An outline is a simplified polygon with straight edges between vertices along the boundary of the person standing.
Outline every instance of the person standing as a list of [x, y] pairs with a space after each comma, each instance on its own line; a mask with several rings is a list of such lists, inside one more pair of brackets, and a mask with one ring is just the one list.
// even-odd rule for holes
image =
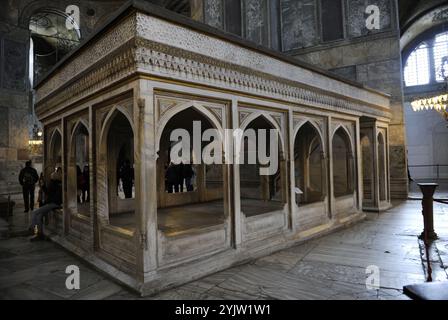
[[178, 180], [177, 173], [175, 167], [176, 166], [172, 163], [170, 163], [167, 169], [165, 174], [165, 178], [167, 185], [167, 189], [168, 193], [179, 192], [178, 184]]
[[120, 172], [119, 177], [121, 179], [126, 200], [127, 199], [133, 198], [133, 194], [132, 190], [134, 181], [134, 171], [130, 164], [130, 162], [127, 158], [124, 162], [123, 166], [120, 168]]
[[38, 201], [39, 207], [42, 207], [45, 203], [47, 188], [46, 190], [46, 185], [44, 176], [43, 171], [40, 175], [38, 183], [39, 188], [38, 193]]
[[185, 164], [183, 168], [183, 178], [185, 179], [185, 183], [187, 191], [188, 192], [194, 191], [193, 190], [193, 181], [194, 172], [191, 164]]
[[19, 174], [19, 182], [22, 187], [24, 203], [25, 208], [24, 212], [26, 213], [30, 210], [32, 211], [34, 208], [34, 202], [35, 184], [38, 182], [39, 178], [37, 171], [32, 167], [32, 163], [30, 160], [25, 163], [25, 168], [22, 169]]
[[89, 202], [90, 197], [90, 193], [89, 191], [90, 187], [89, 168], [88, 164], [87, 166], [86, 164], [83, 169], [82, 176], [83, 174], [83, 184], [81, 190], [82, 188], [82, 203]]
[[175, 166], [177, 181], [177, 191], [175, 192], [183, 192], [184, 181], [183, 170], [184, 165], [181, 161], [181, 163], [176, 165]]

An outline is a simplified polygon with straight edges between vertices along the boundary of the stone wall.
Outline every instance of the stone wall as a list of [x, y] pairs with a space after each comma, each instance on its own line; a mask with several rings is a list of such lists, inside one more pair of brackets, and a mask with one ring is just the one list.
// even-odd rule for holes
[[[317, 3], [312, 0], [282, 0], [282, 39], [285, 52], [299, 59], [332, 71], [340, 75], [391, 95], [391, 107], [393, 116], [390, 128], [391, 193], [393, 198], [405, 198], [407, 194], [406, 135], [403, 108], [402, 65], [401, 61], [399, 24], [397, 20], [397, 9], [395, 1], [391, 0], [375, 1], [380, 10], [380, 30], [369, 30], [366, 26], [366, 20], [369, 15], [364, 13], [370, 1], [360, 0], [352, 0], [344, 1], [344, 38], [330, 43], [325, 43], [320, 39], [319, 32], [323, 23], [332, 17], [321, 17], [315, 7]], [[304, 25], [297, 17], [301, 17], [299, 12], [315, 12], [314, 18], [307, 15], [310, 21]]]
[[[448, 149], [440, 146], [446, 146], [446, 140], [448, 137], [448, 123], [439, 113], [433, 110], [426, 110], [419, 112], [413, 112], [411, 105], [407, 101], [405, 104], [406, 132], [407, 130], [408, 159], [411, 177], [416, 180], [441, 179], [448, 179]], [[437, 164], [441, 165], [437, 173], [437, 167], [429, 167]], [[415, 167], [417, 166], [428, 166], [426, 167]]]
[[27, 81], [28, 38], [28, 34], [27, 30], [23, 30], [17, 26], [18, 11], [13, 8], [13, 1], [8, 1], [6, 10], [2, 10], [0, 14], [0, 119], [0, 194], [19, 192], [21, 191], [18, 185], [18, 174], [23, 164], [23, 160], [27, 160], [29, 156], [28, 151], [29, 91], [29, 85]]
[[28, 144], [31, 129], [33, 125], [32, 88], [29, 79], [29, 61], [30, 33], [28, 26], [30, 17], [37, 12], [48, 9], [64, 13], [68, 5], [77, 5], [80, 9], [80, 18], [81, 38], [86, 37], [125, 1], [121, 0], [114, 0], [97, 2], [77, 0], [58, 0], [54, 1], [42, 0], [34, 1], [30, 0], [18, 1], [8, 0], [1, 2], [4, 6], [0, 12], [0, 127], [0, 194], [15, 193], [14, 198], [20, 198], [21, 189], [18, 183], [18, 174], [25, 161], [31, 158], [36, 161], [36, 167], [40, 172], [41, 155], [30, 149]]

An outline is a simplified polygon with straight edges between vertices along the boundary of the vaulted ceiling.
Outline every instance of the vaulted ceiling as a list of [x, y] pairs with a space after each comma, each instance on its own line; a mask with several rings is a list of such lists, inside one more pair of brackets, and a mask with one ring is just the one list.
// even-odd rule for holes
[[446, 0], [399, 0], [399, 9], [400, 27], [403, 33], [411, 24], [430, 11], [442, 5], [446, 4]]

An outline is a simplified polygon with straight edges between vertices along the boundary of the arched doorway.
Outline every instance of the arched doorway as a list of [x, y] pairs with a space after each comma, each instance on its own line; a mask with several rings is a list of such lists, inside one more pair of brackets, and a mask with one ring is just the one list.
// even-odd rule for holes
[[46, 167], [45, 172], [45, 181], [49, 181], [51, 173], [55, 171], [57, 167], [62, 167], [62, 137], [59, 129], [55, 129], [51, 134], [48, 145], [47, 152], [46, 162], [45, 167]]
[[135, 230], [135, 203], [134, 148], [134, 132], [131, 124], [125, 114], [117, 110], [115, 110], [111, 117], [105, 134], [106, 142], [106, 156], [107, 188], [109, 215], [109, 224], [129, 230]]
[[68, 207], [72, 213], [76, 213], [86, 216], [90, 216], [90, 210], [89, 201], [90, 197], [89, 193], [90, 189], [89, 168], [89, 132], [86, 125], [79, 121], [75, 126], [70, 141], [70, 153], [68, 165], [68, 172], [67, 193]]
[[[219, 133], [220, 129], [214, 123], [208, 115], [195, 107], [189, 107], [175, 114], [169, 119], [164, 127], [160, 137], [157, 164], [158, 229], [169, 235], [177, 232], [223, 224], [226, 219], [225, 199], [226, 193], [224, 188], [226, 172], [222, 157], [223, 144]], [[211, 142], [217, 147], [211, 154], [215, 161], [209, 162], [201, 156]], [[171, 137], [173, 133], [181, 133], [183, 138]], [[200, 150], [193, 149], [196, 142], [200, 146]], [[207, 140], [202, 138], [208, 136]]]
[[334, 134], [332, 142], [333, 170], [333, 194], [336, 198], [354, 194], [354, 158], [349, 135], [342, 127], [339, 127]]
[[322, 139], [317, 129], [309, 122], [307, 122], [300, 128], [296, 135], [294, 144], [295, 184], [296, 188], [295, 192], [297, 205], [305, 205], [317, 202], [323, 201], [325, 196], [326, 180], [325, 181], [324, 161], [325, 157], [323, 149]]
[[[286, 202], [285, 177], [285, 169], [280, 137], [277, 129], [270, 120], [263, 116], [259, 116], [253, 120], [245, 127], [241, 143], [241, 154], [245, 157], [240, 162], [240, 191], [241, 211], [247, 217], [254, 216], [270, 212], [278, 211], [283, 209]], [[260, 162], [260, 144], [265, 147], [266, 156], [271, 158], [276, 157], [276, 169], [268, 174], [260, 174], [274, 163], [264, 164]], [[258, 144], [263, 135], [266, 137], [266, 141]], [[276, 153], [274, 156], [271, 151]]]

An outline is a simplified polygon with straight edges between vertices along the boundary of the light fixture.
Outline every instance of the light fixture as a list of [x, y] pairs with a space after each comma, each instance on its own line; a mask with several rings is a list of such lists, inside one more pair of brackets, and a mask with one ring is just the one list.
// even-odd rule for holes
[[435, 110], [439, 113], [448, 121], [448, 113], [447, 109], [448, 99], [448, 56], [443, 58], [440, 66], [437, 70], [437, 72], [444, 80], [444, 88], [442, 92], [446, 92], [443, 94], [426, 98], [422, 98], [414, 100], [411, 104], [413, 111], [417, 112], [424, 110]]
[[42, 140], [43, 135], [43, 132], [41, 128], [40, 129], [36, 123], [33, 127], [32, 132], [32, 136], [29, 141], [29, 145], [42, 145], [43, 143], [43, 138]]
[[435, 110], [438, 112], [448, 121], [448, 112], [447, 108], [448, 100], [448, 94], [444, 94], [442, 95], [436, 96], [428, 98], [418, 99], [412, 102], [411, 104], [413, 111], [418, 112], [418, 111], [427, 110]]
[[35, 140], [31, 139], [30, 141], [29, 139], [29, 145], [42, 145], [43, 143], [43, 141], [41, 140]]

